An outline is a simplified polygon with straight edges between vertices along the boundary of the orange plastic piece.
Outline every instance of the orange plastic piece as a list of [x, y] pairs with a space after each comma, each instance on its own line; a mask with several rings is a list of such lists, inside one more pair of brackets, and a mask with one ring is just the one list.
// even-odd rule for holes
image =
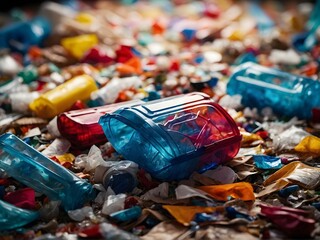
[[307, 137], [303, 138], [301, 142], [296, 146], [294, 147], [295, 151], [299, 152], [315, 154], [316, 155], [320, 155], [320, 138], [313, 136], [305, 136]]
[[165, 29], [164, 25], [158, 22], [155, 22], [152, 26], [152, 34], [156, 35], [160, 35], [164, 33]]
[[227, 201], [229, 197], [235, 198], [236, 199], [240, 199], [244, 201], [250, 201], [255, 200], [255, 196], [253, 192], [253, 188], [251, 184], [246, 182], [240, 182], [238, 183], [227, 184], [219, 185], [205, 186], [199, 187], [199, 189], [207, 193], [212, 197], [215, 199], [222, 201]]
[[54, 156], [59, 160], [59, 162], [62, 164], [67, 163], [65, 162], [71, 163], [75, 160], [75, 156], [74, 155], [70, 153], [66, 153], [66, 154]]
[[134, 68], [131, 66], [125, 64], [119, 63], [116, 67], [116, 72], [117, 70], [120, 74], [120, 75], [124, 76], [122, 75], [129, 75], [134, 74], [136, 73]]
[[28, 53], [31, 59], [35, 59], [41, 57], [42, 55], [42, 51], [39, 47], [33, 46], [29, 49]]
[[119, 63], [116, 68], [117, 71], [122, 75], [140, 74], [142, 73], [142, 68], [140, 59], [136, 57], [134, 57], [123, 63]]
[[163, 205], [163, 208], [167, 210], [178, 222], [186, 226], [189, 226], [195, 215], [195, 214], [200, 213], [212, 213], [218, 211], [218, 212], [222, 212], [224, 211], [223, 207], [212, 207], [192, 206], [183, 206], [167, 205]]
[[72, 105], [78, 100], [82, 100], [84, 101], [89, 99], [92, 92], [98, 89], [94, 80], [91, 76], [87, 75], [80, 75], [60, 85], [52, 90], [47, 92], [43, 94], [38, 98], [31, 102], [29, 106], [31, 110], [35, 112], [39, 117], [46, 118], [51, 118], [71, 108]]

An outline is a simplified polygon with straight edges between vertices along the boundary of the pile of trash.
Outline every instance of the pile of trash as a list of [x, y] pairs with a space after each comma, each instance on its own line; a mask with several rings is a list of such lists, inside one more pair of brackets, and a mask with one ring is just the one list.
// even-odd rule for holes
[[37, 9], [14, 9], [0, 15], [0, 159], [0, 239], [216, 239], [266, 239], [289, 238], [320, 239], [320, 83], [319, 79], [320, 47], [320, 1], [294, 4], [269, 1], [258, 3], [254, 1], [124, 1], [119, 2], [107, 1], [71, 1], [45, 2]]

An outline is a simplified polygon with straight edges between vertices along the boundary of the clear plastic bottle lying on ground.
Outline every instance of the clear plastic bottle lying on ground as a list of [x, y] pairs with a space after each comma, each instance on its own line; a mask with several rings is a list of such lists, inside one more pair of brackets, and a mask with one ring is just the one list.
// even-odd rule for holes
[[198, 170], [207, 165], [214, 163], [218, 164], [226, 162], [235, 156], [239, 150], [241, 137], [236, 124], [227, 112], [220, 106], [212, 101], [208, 95], [200, 93], [189, 94], [153, 101], [139, 105], [119, 109], [100, 118], [99, 122], [102, 126], [105, 133], [108, 139], [115, 149], [126, 158], [137, 163], [154, 177], [163, 180], [174, 180], [186, 178], [194, 171]]
[[250, 107], [254, 107], [260, 110], [266, 107], [271, 107], [276, 114], [289, 117], [298, 116], [296, 117], [307, 119], [311, 117], [313, 108], [320, 107], [320, 82], [304, 77], [284, 72], [280, 70], [269, 68], [249, 62], [243, 64], [236, 68], [229, 81], [227, 87], [227, 93], [230, 95], [242, 95], [242, 105]]
[[0, 136], [0, 168], [4, 170], [9, 175], [27, 186], [32, 188], [36, 191], [45, 194], [52, 200], [60, 200], [63, 206], [66, 210], [70, 210], [79, 208], [86, 202], [94, 198], [95, 196], [95, 192], [91, 184], [75, 175], [71, 172], [62, 166], [46, 157], [14, 135], [8, 133]]

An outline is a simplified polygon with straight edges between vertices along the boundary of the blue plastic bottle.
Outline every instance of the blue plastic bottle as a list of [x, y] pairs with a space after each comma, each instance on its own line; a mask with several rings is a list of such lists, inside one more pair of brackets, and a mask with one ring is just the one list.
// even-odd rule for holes
[[21, 182], [27, 186], [32, 188], [36, 191], [45, 194], [52, 200], [60, 200], [65, 210], [72, 210], [82, 207], [84, 203], [94, 198], [95, 196], [95, 192], [91, 184], [73, 174], [73, 173], [62, 166], [46, 157], [13, 134], [6, 133], [0, 136], [0, 168], [4, 170], [7, 174]]
[[31, 211], [20, 208], [0, 200], [0, 231], [8, 230], [13, 229], [24, 226], [25, 225], [37, 219], [39, 216], [38, 212]]
[[0, 48], [8, 48], [14, 51], [17, 51], [22, 53], [26, 53], [31, 46], [36, 45], [40, 45], [45, 38], [50, 34], [51, 30], [51, 26], [47, 19], [40, 17], [36, 17], [30, 21], [26, 21], [22, 22], [14, 23], [0, 30]]
[[230, 95], [242, 95], [242, 104], [249, 107], [256, 108], [260, 110], [266, 107], [271, 107], [275, 113], [282, 116], [291, 117], [296, 116], [303, 119], [309, 119], [312, 115], [312, 109], [315, 108], [320, 107], [320, 82], [315, 80], [300, 76], [284, 72], [280, 70], [270, 68], [249, 62], [237, 67], [230, 78], [227, 87], [227, 93]]

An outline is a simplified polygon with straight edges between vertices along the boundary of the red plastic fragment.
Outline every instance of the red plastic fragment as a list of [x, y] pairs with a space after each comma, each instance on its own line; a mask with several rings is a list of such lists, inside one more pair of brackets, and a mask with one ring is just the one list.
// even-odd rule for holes
[[309, 237], [315, 228], [315, 220], [309, 217], [310, 213], [307, 211], [292, 208], [271, 206], [261, 204], [261, 213], [266, 217], [278, 228], [285, 232], [288, 236], [297, 237]]
[[25, 189], [21, 189], [14, 192], [10, 192], [5, 195], [4, 198], [5, 201], [14, 205], [21, 208], [26, 209], [32, 210], [35, 209], [36, 205], [35, 198], [35, 191], [31, 188], [23, 188]]

